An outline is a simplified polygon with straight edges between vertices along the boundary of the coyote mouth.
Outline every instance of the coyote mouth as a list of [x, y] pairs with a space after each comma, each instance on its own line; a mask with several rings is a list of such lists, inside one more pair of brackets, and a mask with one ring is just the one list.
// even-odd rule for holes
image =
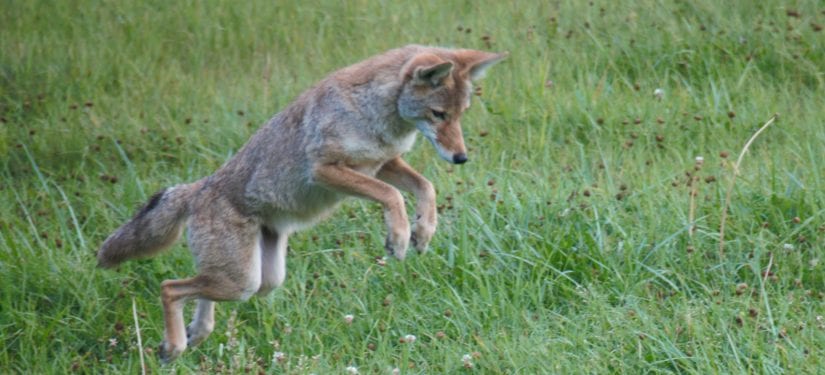
[[443, 146], [438, 142], [436, 133], [432, 127], [425, 121], [420, 121], [416, 123], [417, 129], [421, 132], [426, 139], [430, 141], [430, 142], [436, 150], [439, 156], [446, 161], [452, 163], [456, 163], [455, 158], [453, 153], [443, 148]]

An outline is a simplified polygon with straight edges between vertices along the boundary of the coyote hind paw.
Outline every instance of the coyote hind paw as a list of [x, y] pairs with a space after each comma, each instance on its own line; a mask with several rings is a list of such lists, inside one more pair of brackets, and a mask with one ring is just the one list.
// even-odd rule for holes
[[164, 340], [159, 346], [157, 351], [157, 355], [162, 364], [168, 364], [172, 362], [179, 357], [185, 348], [174, 347]]
[[198, 345], [206, 339], [211, 333], [211, 329], [205, 327], [199, 326], [193, 323], [186, 327], [187, 339], [187, 347], [193, 347]]

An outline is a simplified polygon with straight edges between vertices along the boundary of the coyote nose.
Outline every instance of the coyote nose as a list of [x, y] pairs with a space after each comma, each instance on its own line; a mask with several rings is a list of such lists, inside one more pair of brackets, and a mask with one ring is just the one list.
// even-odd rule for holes
[[458, 153], [453, 155], [453, 163], [458, 164], [462, 164], [466, 162], [467, 162], [468, 159], [465, 153]]

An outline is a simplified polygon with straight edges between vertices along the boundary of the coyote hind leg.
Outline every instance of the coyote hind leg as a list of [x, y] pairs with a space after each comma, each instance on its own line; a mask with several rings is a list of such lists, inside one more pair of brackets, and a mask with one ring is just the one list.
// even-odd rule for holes
[[179, 280], [166, 280], [161, 285], [161, 297], [164, 313], [164, 321], [165, 325], [164, 340], [160, 346], [158, 354], [162, 362], [169, 363], [178, 357], [187, 348], [187, 339], [186, 332], [183, 321], [183, 307], [186, 301], [199, 294], [203, 283], [198, 277]]
[[286, 262], [288, 235], [285, 233], [276, 233], [265, 228], [262, 230], [261, 243], [261, 255], [262, 259], [261, 264], [261, 286], [257, 293], [260, 297], [268, 294], [275, 288], [281, 286], [286, 276]]
[[[161, 286], [161, 293], [164, 311], [165, 329], [164, 340], [158, 354], [164, 362], [170, 362], [180, 355], [189, 344], [195, 345], [207, 337], [213, 327], [214, 311], [214, 301], [245, 300], [259, 290], [261, 282], [261, 230], [256, 221], [238, 213], [229, 203], [219, 198], [213, 200], [190, 218], [189, 227], [189, 241], [191, 250], [196, 257], [199, 271], [198, 276], [187, 279], [164, 281]], [[186, 301], [195, 298], [199, 300], [193, 321], [189, 328], [188, 338], [183, 316], [183, 307]]]
[[196, 309], [192, 321], [186, 328], [187, 338], [187, 346], [196, 346], [208, 337], [214, 329], [214, 312], [215, 302], [204, 298], [197, 299], [198, 300]]
[[[174, 360], [186, 349], [189, 344], [196, 345], [208, 336], [214, 326], [214, 301], [240, 300], [247, 298], [250, 294], [248, 280], [233, 280], [223, 275], [217, 277], [207, 276], [202, 274], [193, 278], [177, 280], [165, 280], [161, 286], [161, 297], [163, 306], [165, 327], [164, 340], [160, 347], [158, 355], [165, 364]], [[195, 313], [195, 317], [188, 330], [184, 327], [183, 307], [185, 302], [193, 298], [199, 298], [198, 305]]]

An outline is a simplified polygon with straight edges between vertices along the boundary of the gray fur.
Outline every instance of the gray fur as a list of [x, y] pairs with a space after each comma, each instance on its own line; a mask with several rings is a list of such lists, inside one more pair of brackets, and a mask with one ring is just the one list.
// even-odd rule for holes
[[[388, 231], [387, 251], [403, 260], [411, 237], [417, 249], [424, 252], [436, 228], [435, 191], [431, 183], [407, 165], [400, 157], [412, 147], [419, 129], [433, 143], [441, 156], [453, 163], [453, 156], [466, 153], [459, 121], [460, 115], [469, 105], [471, 75], [480, 74], [474, 70], [476, 66], [500, 59], [505, 55], [468, 50], [455, 50], [411, 45], [390, 51], [337, 71], [315, 85], [267, 122], [229, 161], [212, 175], [194, 183], [167, 189], [150, 199], [148, 204], [104, 242], [98, 253], [99, 266], [112, 267], [128, 259], [150, 256], [170, 245], [179, 237], [184, 221], [188, 220], [189, 244], [198, 266], [198, 276], [189, 279], [165, 280], [161, 287], [166, 329], [164, 342], [159, 353], [164, 360], [171, 361], [189, 345], [194, 345], [206, 338], [214, 327], [214, 301], [246, 299], [257, 293], [263, 295], [282, 284], [286, 274], [287, 239], [291, 233], [311, 225], [331, 214], [340, 201], [352, 194], [382, 203]], [[402, 195], [395, 187], [414, 192], [417, 201], [415, 222], [410, 227]], [[193, 323], [183, 328], [182, 304], [193, 297], [199, 300]], [[444, 114], [433, 118], [433, 110]]]
[[192, 185], [183, 185], [168, 189], [164, 189], [153, 195], [145, 206], [126, 224], [121, 227], [104, 241], [97, 255], [98, 267], [109, 268], [129, 259], [150, 257], [167, 247], [179, 237], [182, 229], [183, 222], [188, 215], [188, 202], [192, 192]]

